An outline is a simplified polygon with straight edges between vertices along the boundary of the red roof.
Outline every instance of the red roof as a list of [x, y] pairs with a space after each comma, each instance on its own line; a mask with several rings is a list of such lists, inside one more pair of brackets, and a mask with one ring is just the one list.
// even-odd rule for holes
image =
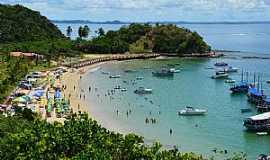
[[18, 57], [22, 56], [22, 52], [10, 52], [10, 56], [17, 57]]

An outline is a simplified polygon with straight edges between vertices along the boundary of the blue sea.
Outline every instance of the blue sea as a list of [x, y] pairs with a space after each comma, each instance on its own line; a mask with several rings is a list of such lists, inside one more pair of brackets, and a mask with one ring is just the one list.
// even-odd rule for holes
[[[229, 50], [234, 52], [225, 52], [226, 56], [216, 59], [183, 58], [163, 59], [139, 60], [120, 62], [114, 62], [102, 65], [100, 69], [89, 73], [82, 78], [79, 87], [88, 89], [89, 85], [93, 88], [91, 92], [86, 93], [86, 99], [90, 106], [89, 111], [99, 123], [108, 128], [125, 133], [135, 133], [144, 137], [147, 142], [160, 141], [166, 148], [170, 148], [175, 145], [182, 151], [189, 152], [194, 152], [205, 155], [216, 155], [211, 151], [216, 148], [220, 150], [227, 150], [230, 156], [234, 152], [242, 152], [247, 153], [249, 159], [254, 159], [260, 154], [270, 154], [270, 136], [259, 136], [254, 133], [247, 132], [243, 126], [243, 119], [250, 116], [257, 114], [255, 106], [247, 101], [246, 95], [232, 95], [229, 91], [230, 84], [225, 83], [224, 80], [214, 80], [210, 78], [213, 75], [215, 70], [207, 68], [213, 67], [214, 63], [223, 61], [234, 67], [240, 68], [240, 72], [230, 74], [230, 78], [241, 81], [241, 69], [250, 73], [248, 80], [252, 82], [254, 73], [262, 75], [262, 86], [266, 94], [270, 95], [270, 85], [265, 82], [270, 79], [270, 47], [269, 43], [270, 37], [270, 24], [185, 24], [179, 26], [188, 28], [201, 34], [204, 38], [214, 49]], [[173, 65], [182, 71], [171, 78], [158, 78], [152, 76], [152, 71], [169, 65]], [[207, 115], [199, 117], [182, 117], [177, 115], [177, 112], [186, 106], [193, 106], [199, 108], [203, 108], [208, 110]], [[97, 28], [102, 27], [106, 30], [113, 30], [118, 29], [122, 25], [100, 24], [88, 24], [92, 31], [91, 36], [95, 36], [94, 32]], [[134, 94], [134, 90], [141, 86], [153, 89], [153, 94], [142, 96]], [[102, 72], [107, 72], [121, 75], [120, 79], [110, 79], [108, 75], [102, 74]], [[126, 93], [116, 89], [113, 95], [107, 94], [117, 86], [127, 88]], [[76, 30], [81, 24], [70, 24], [75, 31], [71, 37], [76, 38]], [[250, 108], [253, 112], [244, 114], [239, 111], [243, 108]], [[155, 118], [158, 122], [154, 124], [144, 122], [146, 118], [150, 119]], [[56, 24], [64, 32], [66, 28], [69, 24]], [[130, 73], [123, 72], [127, 69], [135, 70], [138, 72]], [[135, 80], [139, 76], [144, 77], [144, 80]], [[168, 134], [171, 128], [173, 132], [172, 135]]]

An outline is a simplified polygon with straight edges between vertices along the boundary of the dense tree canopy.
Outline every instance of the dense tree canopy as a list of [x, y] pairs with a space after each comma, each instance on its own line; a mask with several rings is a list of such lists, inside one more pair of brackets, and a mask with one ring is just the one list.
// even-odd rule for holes
[[84, 52], [93, 53], [120, 53], [138, 51], [140, 52], [151, 51], [159, 53], [176, 53], [180, 54], [197, 53], [203, 53], [208, 52], [212, 49], [203, 40], [203, 38], [197, 33], [184, 28], [180, 28], [175, 25], [159, 25], [153, 26], [149, 24], [141, 24], [135, 23], [128, 26], [123, 26], [117, 31], [109, 31], [105, 34], [99, 36], [89, 41], [78, 44], [76, 48]]
[[1, 5], [0, 3], [0, 43], [15, 42], [32, 41], [50, 39], [60, 38], [64, 38], [64, 36], [58, 28], [45, 17], [40, 15], [40, 13], [29, 9], [25, 7], [18, 5], [13, 6], [9, 5]]
[[[181, 153], [176, 148], [169, 150], [160, 149], [162, 147], [159, 143], [155, 143], [151, 146], [148, 146], [143, 143], [143, 138], [133, 134], [124, 135], [112, 132], [102, 127], [95, 121], [89, 118], [87, 114], [73, 115], [63, 124], [58, 123], [56, 122], [52, 124], [40, 119], [28, 109], [18, 110], [16, 115], [12, 117], [4, 117], [0, 115], [0, 159], [44, 159], [48, 160], [53, 159], [70, 159], [79, 160], [83, 159], [108, 160], [203, 160], [202, 156], [191, 153]], [[240, 156], [239, 158], [235, 158], [235, 160], [242, 159]]]

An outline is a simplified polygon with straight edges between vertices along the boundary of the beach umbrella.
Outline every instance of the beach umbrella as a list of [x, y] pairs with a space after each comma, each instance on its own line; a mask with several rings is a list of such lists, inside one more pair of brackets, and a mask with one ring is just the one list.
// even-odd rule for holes
[[35, 91], [33, 95], [33, 96], [38, 97], [42, 97], [44, 95], [44, 91], [40, 90], [36, 91]]
[[61, 93], [58, 89], [55, 93], [55, 98], [61, 98]]

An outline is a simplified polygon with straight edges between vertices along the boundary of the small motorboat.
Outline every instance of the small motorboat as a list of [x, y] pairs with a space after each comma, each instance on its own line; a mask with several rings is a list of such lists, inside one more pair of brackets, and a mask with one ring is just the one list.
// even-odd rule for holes
[[123, 71], [127, 73], [132, 73], [136, 72], [136, 70], [128, 69]]
[[120, 75], [110, 75], [109, 78], [120, 78], [122, 76]]
[[173, 77], [174, 76], [174, 72], [171, 72], [170, 69], [166, 69], [164, 68], [158, 71], [152, 72], [153, 76], [160, 77]]
[[219, 67], [224, 67], [228, 66], [228, 64], [224, 62], [218, 62], [213, 65]]
[[122, 92], [126, 92], [128, 90], [126, 88], [122, 88], [121, 90]]
[[263, 136], [268, 135], [268, 132], [257, 132], [256, 134], [259, 136]]
[[175, 73], [179, 73], [181, 71], [179, 69], [171, 68], [170, 71], [171, 72]]
[[116, 89], [118, 90], [121, 89], [121, 86], [117, 86], [113, 88]]
[[230, 73], [234, 72], [238, 72], [239, 69], [231, 66], [227, 68], [226, 67], [225, 72]]
[[230, 75], [223, 71], [217, 71], [215, 75], [210, 78], [215, 79], [219, 79], [226, 78]]
[[109, 75], [109, 72], [102, 71], [101, 73], [105, 75]]
[[226, 82], [224, 83], [235, 83], [237, 81], [232, 79], [228, 79], [224, 81]]
[[151, 67], [146, 67], [148, 66], [144, 67], [142, 68], [144, 69], [151, 69]]
[[194, 116], [205, 115], [207, 111], [208, 110], [202, 109], [198, 109], [191, 107], [188, 106], [184, 109], [179, 111], [178, 114], [178, 115], [189, 116]]
[[136, 80], [143, 80], [145, 78], [143, 77], [136, 77]]
[[152, 93], [152, 89], [148, 88], [140, 87], [133, 92], [136, 94], [151, 94]]
[[207, 67], [204, 69], [209, 69], [210, 70], [215, 68], [213, 67]]

